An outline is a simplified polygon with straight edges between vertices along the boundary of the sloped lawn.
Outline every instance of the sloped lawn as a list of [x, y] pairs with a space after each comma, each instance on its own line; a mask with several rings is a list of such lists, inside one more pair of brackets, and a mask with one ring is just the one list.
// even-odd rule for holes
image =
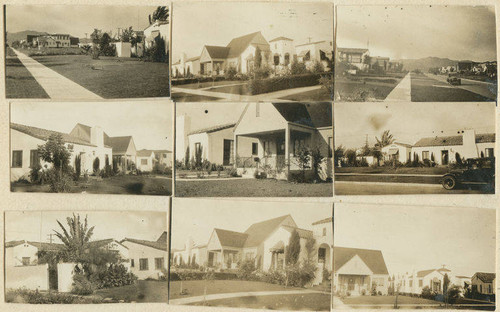
[[136, 284], [119, 287], [107, 289], [101, 289], [95, 293], [104, 299], [110, 298], [114, 301], [118, 301], [122, 300], [125, 302], [168, 302], [168, 282], [164, 281], [154, 281], [140, 280], [135, 283]]

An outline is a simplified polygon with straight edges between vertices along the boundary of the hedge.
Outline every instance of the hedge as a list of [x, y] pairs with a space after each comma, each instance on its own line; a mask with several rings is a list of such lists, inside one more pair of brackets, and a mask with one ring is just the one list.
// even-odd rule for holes
[[217, 76], [213, 77], [200, 77], [186, 78], [172, 79], [171, 83], [174, 87], [174, 85], [179, 85], [197, 83], [209, 82], [226, 80], [224, 76]]
[[[224, 272], [214, 272], [214, 279], [217, 280], [237, 280], [238, 278], [237, 274], [236, 273]], [[206, 275], [206, 272], [199, 272], [194, 271], [196, 272], [189, 272], [187, 280], [203, 280], [205, 275]], [[172, 281], [177, 281], [181, 280], [177, 272], [170, 272], [169, 280]]]
[[267, 93], [281, 90], [318, 85], [322, 74], [303, 74], [299, 75], [267, 78], [268, 79], [254, 79], [250, 81], [250, 90], [252, 95]]

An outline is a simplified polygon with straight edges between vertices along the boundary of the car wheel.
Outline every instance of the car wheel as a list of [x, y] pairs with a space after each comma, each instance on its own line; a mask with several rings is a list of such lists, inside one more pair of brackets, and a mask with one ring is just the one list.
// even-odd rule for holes
[[442, 181], [442, 185], [445, 189], [450, 190], [454, 189], [456, 186], [456, 181], [454, 177], [450, 176], [445, 176]]

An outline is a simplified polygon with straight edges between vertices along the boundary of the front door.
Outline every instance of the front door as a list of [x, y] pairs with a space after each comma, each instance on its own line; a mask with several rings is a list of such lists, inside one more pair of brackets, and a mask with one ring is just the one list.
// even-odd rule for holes
[[355, 287], [355, 279], [353, 277], [349, 277], [348, 280], [348, 291], [354, 291]]
[[233, 146], [234, 140], [230, 140], [224, 139], [223, 150], [223, 165], [226, 166], [230, 165], [232, 162], [232, 156]]
[[214, 265], [214, 253], [210, 252], [208, 254], [208, 265], [209, 267], [213, 267]]
[[443, 150], [442, 149], [441, 154], [442, 165], [448, 165], [449, 161], [449, 155], [448, 150]]
[[277, 151], [277, 155], [285, 155], [285, 139], [281, 139], [281, 138], [276, 140]]

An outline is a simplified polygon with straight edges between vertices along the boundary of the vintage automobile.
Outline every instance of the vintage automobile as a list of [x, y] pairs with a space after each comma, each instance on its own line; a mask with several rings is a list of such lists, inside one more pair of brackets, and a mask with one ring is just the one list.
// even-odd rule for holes
[[445, 189], [450, 190], [454, 189], [460, 186], [480, 186], [493, 189], [494, 191], [495, 175], [495, 158], [471, 158], [466, 161], [464, 168], [454, 169], [444, 175], [440, 180], [440, 182]]
[[448, 74], [447, 81], [449, 84], [454, 85], [461, 85], [461, 79], [455, 76], [456, 75]]

